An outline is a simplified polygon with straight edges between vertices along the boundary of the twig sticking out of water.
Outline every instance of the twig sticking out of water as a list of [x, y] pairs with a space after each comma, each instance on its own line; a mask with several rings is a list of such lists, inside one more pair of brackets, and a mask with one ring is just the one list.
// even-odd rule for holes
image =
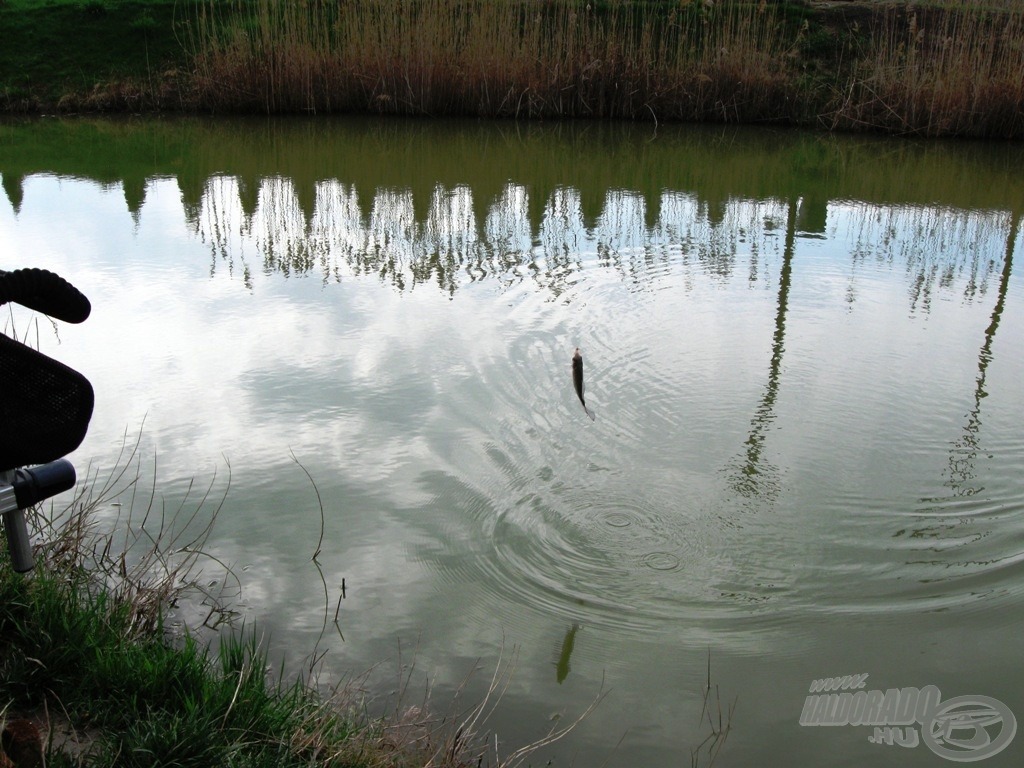
[[[291, 458], [307, 477], [317, 498], [319, 517], [319, 537], [314, 551], [310, 559], [316, 569], [323, 588], [324, 600], [324, 608], [323, 625], [310, 656], [308, 670], [311, 678], [315, 677], [316, 669], [327, 652], [326, 650], [320, 651], [320, 645], [327, 631], [329, 611], [330, 593], [325, 575], [319, 559], [322, 549], [325, 533], [325, 512], [322, 498], [312, 474], [299, 460], [294, 451], [290, 451]], [[340, 596], [334, 616], [333, 623], [343, 643], [344, 637], [339, 624], [340, 601]], [[345, 589], [343, 578], [342, 583], [342, 597]]]
[[317, 498], [320, 517], [320, 525], [318, 542], [311, 558], [312, 562], [318, 562], [318, 558], [322, 550], [325, 528], [325, 521], [323, 503], [319, 490], [311, 474], [295, 455], [294, 451], [290, 451], [291, 458], [299, 467], [310, 481]]
[[728, 704], [724, 717], [720, 690], [717, 684], [713, 686], [715, 697], [714, 705], [710, 700], [712, 691], [711, 670], [711, 653], [708, 651], [706, 684], [702, 692], [703, 704], [700, 719], [702, 723], [706, 720], [710, 731], [703, 741], [691, 750], [691, 768], [699, 768], [703, 756], [707, 759], [706, 768], [711, 768], [725, 743], [732, 726], [732, 720], [738, 701], [738, 695]]
[[404, 663], [400, 644], [398, 662], [398, 677], [393, 708], [379, 729], [369, 729], [365, 735], [370, 753], [405, 754], [415, 757], [414, 764], [423, 768], [478, 768], [483, 765], [498, 768], [518, 768], [537, 758], [535, 753], [564, 737], [592, 712], [604, 697], [603, 685], [588, 708], [572, 722], [562, 727], [554, 727], [545, 735], [505, 756], [500, 755], [498, 735], [489, 731], [487, 724], [507, 691], [516, 667], [518, 649], [514, 646], [509, 655], [502, 646], [491, 677], [483, 694], [466, 708], [462, 708], [471, 680], [479, 671], [479, 663], [472, 668], [451, 696], [447, 710], [439, 712], [431, 702], [432, 686], [428, 678], [420, 703], [408, 703], [416, 666], [416, 653], [410, 662]]

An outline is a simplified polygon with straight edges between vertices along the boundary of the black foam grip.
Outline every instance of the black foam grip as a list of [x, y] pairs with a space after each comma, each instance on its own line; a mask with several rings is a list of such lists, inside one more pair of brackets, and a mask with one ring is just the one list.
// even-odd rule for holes
[[0, 273], [0, 304], [12, 301], [62, 321], [72, 323], [80, 323], [87, 319], [91, 311], [91, 305], [88, 299], [72, 285], [61, 277], [50, 271], [36, 268], [27, 268]]

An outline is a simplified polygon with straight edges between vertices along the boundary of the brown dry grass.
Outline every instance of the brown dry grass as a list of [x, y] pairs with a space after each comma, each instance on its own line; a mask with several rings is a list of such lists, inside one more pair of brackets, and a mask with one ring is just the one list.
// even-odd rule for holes
[[[697, 119], [711, 115], [726, 119], [759, 120], [782, 115], [787, 64], [780, 19], [768, 3], [723, 6], [720, 10], [689, 2], [667, 13], [631, 3], [615, 3], [599, 10], [585, 2], [552, 3], [433, 0], [400, 3], [390, 0], [337, 4], [313, 0], [304, 3], [258, 0], [246, 23], [219, 24], [221, 6], [209, 6], [197, 23], [195, 42], [197, 100], [218, 109], [321, 112], [350, 110], [411, 114], [454, 114], [503, 117], [593, 117]], [[245, 11], [236, 5], [233, 19], [241, 18]]]
[[1020, 137], [1024, 132], [1024, 13], [1018, 5], [999, 13], [981, 12], [962, 2], [946, 2], [940, 10], [889, 9], [872, 34], [870, 44], [862, 53], [845, 90], [844, 100], [834, 114], [834, 127], [849, 128], [868, 127], [898, 133], [931, 135], [977, 135], [999, 137]]
[[950, 0], [924, 6], [882, 3], [862, 6], [857, 18], [869, 20], [869, 28], [823, 24], [824, 15], [795, 15], [787, 3], [689, 0], [667, 3], [512, 0], [366, 0], [336, 4], [327, 0], [255, 0], [226, 3], [210, 1], [196, 20], [188, 43], [194, 64], [189, 103], [213, 111], [332, 112], [532, 118], [598, 117], [648, 120], [791, 123], [925, 135], [1024, 136], [1024, 14], [1017, 6]]

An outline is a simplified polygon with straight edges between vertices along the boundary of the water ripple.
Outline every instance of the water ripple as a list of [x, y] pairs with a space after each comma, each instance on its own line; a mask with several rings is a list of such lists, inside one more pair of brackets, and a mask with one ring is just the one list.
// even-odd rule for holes
[[[512, 286], [501, 295], [509, 313], [502, 318], [494, 349], [462, 360], [463, 372], [427, 428], [429, 453], [442, 466], [430, 479], [431, 509], [417, 519], [446, 521], [416, 557], [436, 567], [445, 583], [474, 586], [465, 593], [485, 613], [500, 605], [512, 621], [538, 611], [626, 633], [675, 632], [679, 625], [717, 627], [723, 637], [750, 636], [751, 625], [806, 628], [812, 615], [880, 614], [959, 609], [1019, 597], [1024, 557], [1024, 492], [1011, 469], [1023, 443], [1013, 430], [985, 435], [984, 445], [972, 442], [978, 419], [968, 413], [974, 379], [926, 387], [891, 348], [865, 359], [822, 355], [808, 345], [815, 333], [789, 334], [779, 349], [764, 326], [777, 309], [758, 292], [745, 299], [736, 326], [722, 330], [713, 316], [685, 306], [685, 291], [634, 292], [585, 270], [561, 284], [558, 297]], [[572, 389], [569, 360], [576, 345], [583, 351], [588, 405], [598, 413], [595, 423], [586, 419]], [[687, 333], [658, 315], [689, 318]], [[713, 344], [691, 328], [714, 327]], [[773, 352], [783, 355], [781, 367], [771, 368]], [[792, 328], [811, 323], [794, 315]], [[614, 323], [594, 319], [613, 311]]]

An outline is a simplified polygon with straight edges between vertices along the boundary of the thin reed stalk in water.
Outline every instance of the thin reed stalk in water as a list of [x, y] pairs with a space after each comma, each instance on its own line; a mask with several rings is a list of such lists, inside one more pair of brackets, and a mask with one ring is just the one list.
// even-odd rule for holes
[[[721, 751], [732, 728], [732, 721], [738, 702], [738, 695], [728, 706], [723, 717], [721, 696], [718, 684], [712, 686], [711, 669], [711, 654], [709, 649], [707, 660], [707, 673], [706, 684], [702, 691], [703, 704], [700, 719], [701, 723], [707, 722], [709, 733], [701, 743], [691, 750], [691, 768], [698, 768], [703, 756], [707, 761], [707, 768], [713, 766]], [[710, 699], [712, 690], [716, 693], [713, 705]]]

